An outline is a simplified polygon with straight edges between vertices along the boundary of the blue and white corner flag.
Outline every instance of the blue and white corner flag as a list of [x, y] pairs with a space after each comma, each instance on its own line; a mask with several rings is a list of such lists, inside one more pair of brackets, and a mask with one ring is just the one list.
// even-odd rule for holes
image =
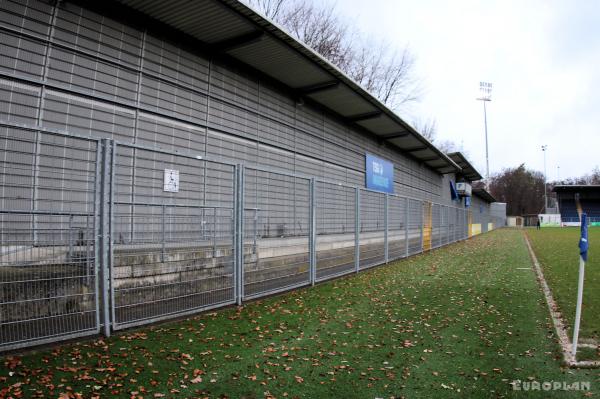
[[587, 257], [589, 245], [588, 240], [588, 235], [587, 214], [582, 212], [581, 217], [581, 237], [579, 243], [580, 254], [583, 261], [587, 262]]

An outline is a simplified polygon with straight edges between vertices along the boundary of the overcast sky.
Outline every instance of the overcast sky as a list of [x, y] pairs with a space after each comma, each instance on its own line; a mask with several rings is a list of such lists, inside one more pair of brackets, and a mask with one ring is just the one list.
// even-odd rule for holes
[[485, 81], [493, 83], [492, 102], [488, 104], [488, 124], [491, 174], [524, 163], [530, 168], [544, 171], [542, 145], [547, 144], [547, 171], [549, 180], [555, 180], [560, 166], [560, 178], [572, 177], [588, 173], [600, 163], [600, 1], [545, 0], [508, 1], [376, 0], [341, 0], [337, 2], [337, 9], [365, 34], [377, 37], [385, 36], [400, 49], [408, 46], [416, 57], [416, 72], [423, 84], [422, 100], [412, 108], [409, 115], [402, 115], [406, 120], [436, 118], [439, 139], [453, 141], [463, 148], [480, 172], [485, 176], [485, 146], [482, 102], [474, 100], [479, 94], [479, 81]]

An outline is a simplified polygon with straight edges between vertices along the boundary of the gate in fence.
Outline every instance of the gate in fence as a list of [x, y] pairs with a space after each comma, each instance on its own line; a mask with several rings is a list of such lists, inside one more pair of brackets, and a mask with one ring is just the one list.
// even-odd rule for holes
[[[196, 157], [146, 149], [124, 144], [114, 145], [111, 195], [110, 290], [112, 327], [119, 329], [235, 302], [234, 269], [234, 200], [235, 166], [203, 160]], [[177, 181], [169, 182], [171, 171], [176, 171]]]
[[322, 180], [258, 168], [208, 160], [198, 156], [116, 142], [8, 126], [0, 132], [2, 152], [0, 184], [0, 351], [7, 350], [118, 330], [222, 306], [311, 284], [368, 268], [468, 237], [469, 217], [466, 210]]

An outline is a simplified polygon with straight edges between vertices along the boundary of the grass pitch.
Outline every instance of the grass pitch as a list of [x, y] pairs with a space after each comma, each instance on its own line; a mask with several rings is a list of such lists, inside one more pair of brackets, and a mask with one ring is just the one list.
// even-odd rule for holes
[[[566, 370], [560, 367], [558, 348], [544, 300], [535, 278], [522, 232], [517, 230], [500, 230], [457, 244], [353, 276], [306, 289], [177, 322], [128, 331], [113, 337], [64, 346], [21, 356], [8, 356], [0, 359], [0, 397], [64, 397], [183, 398], [200, 397], [223, 398], [353, 398], [536, 397], [579, 398], [599, 392], [600, 374], [598, 370]], [[589, 383], [592, 391], [514, 391], [510, 383], [515, 380], [534, 382]]]

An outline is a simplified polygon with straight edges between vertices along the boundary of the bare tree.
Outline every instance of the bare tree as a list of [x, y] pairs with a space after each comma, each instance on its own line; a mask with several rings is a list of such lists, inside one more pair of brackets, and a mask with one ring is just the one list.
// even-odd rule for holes
[[523, 163], [519, 167], [515, 168], [504, 169], [502, 172], [492, 176], [489, 186], [491, 194], [499, 201], [507, 203], [507, 215], [537, 214], [542, 211], [544, 204], [544, 178], [542, 173], [527, 169]]
[[437, 121], [433, 118], [426, 120], [418, 120], [413, 123], [413, 127], [425, 138], [429, 141], [433, 143], [436, 139], [437, 135]]
[[418, 120], [413, 123], [413, 127], [424, 137], [432, 143], [441, 151], [446, 154], [458, 151], [463, 152], [463, 155], [467, 156], [462, 148], [453, 141], [449, 140], [439, 140], [437, 136], [437, 121], [433, 118], [425, 120]]
[[284, 27], [295, 37], [306, 44], [334, 64], [365, 89], [389, 107], [396, 110], [418, 99], [420, 90], [418, 80], [414, 78], [414, 57], [408, 49], [399, 50], [383, 40], [377, 41], [364, 39], [362, 33], [340, 17], [334, 3], [325, 6], [310, 0], [244, 0]]
[[446, 154], [458, 151], [460, 150], [456, 143], [450, 140], [444, 140], [442, 141], [436, 141], [435, 146], [441, 151]]
[[591, 173], [583, 175], [584, 176], [566, 178], [559, 181], [556, 181], [549, 183], [552, 187], [555, 185], [600, 185], [600, 169], [596, 166]]
[[334, 7], [318, 7], [309, 2], [297, 1], [281, 13], [277, 21], [289, 30], [291, 34], [343, 70], [346, 71], [351, 67], [354, 56], [353, 41], [353, 34], [349, 26], [338, 18]]
[[254, 7], [261, 12], [268, 18], [272, 20], [276, 20], [282, 8], [283, 4], [285, 0], [248, 0], [247, 3]]

